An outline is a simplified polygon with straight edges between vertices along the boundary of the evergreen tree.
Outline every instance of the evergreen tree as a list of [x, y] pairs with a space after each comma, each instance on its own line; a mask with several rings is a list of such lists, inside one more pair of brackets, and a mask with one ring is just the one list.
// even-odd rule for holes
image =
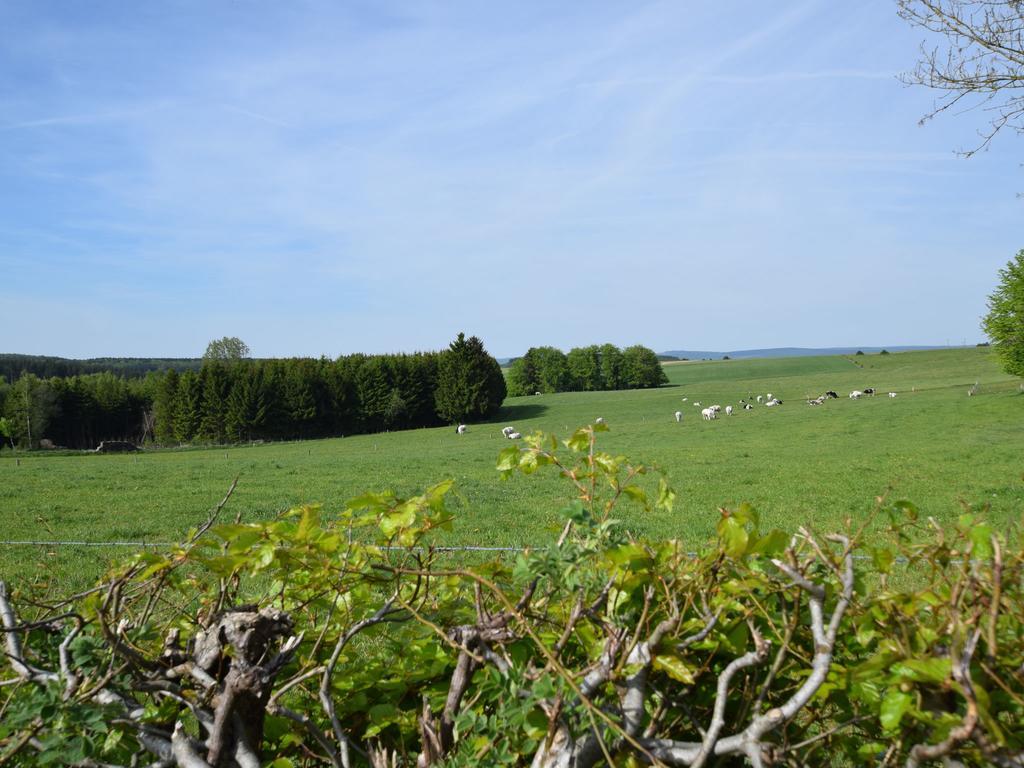
[[199, 436], [204, 441], [215, 443], [225, 442], [227, 437], [225, 422], [227, 399], [231, 386], [230, 372], [222, 362], [213, 361], [205, 363], [200, 373], [202, 388], [202, 396], [200, 410]]
[[154, 418], [154, 439], [159, 444], [168, 445], [174, 442], [176, 433], [174, 424], [175, 408], [179, 383], [179, 376], [176, 370], [172, 368], [165, 373], [156, 386], [153, 404]]
[[251, 440], [258, 436], [265, 423], [267, 412], [267, 404], [263, 384], [263, 369], [255, 364], [237, 368], [232, 388], [228, 396], [225, 417], [225, 429], [230, 439], [237, 441]]
[[465, 338], [464, 333], [460, 333], [457, 338], [440, 357], [438, 364], [437, 388], [435, 394], [435, 402], [438, 415], [447, 422], [453, 423], [485, 418], [496, 415], [506, 395], [506, 384], [499, 364], [485, 349], [481, 340], [476, 337]]
[[386, 416], [392, 404], [392, 386], [384, 357], [374, 356], [366, 359], [359, 368], [356, 377], [356, 386], [364, 431], [375, 432], [388, 428]]
[[284, 410], [287, 416], [289, 436], [308, 438], [315, 432], [318, 412], [315, 394], [317, 379], [317, 373], [315, 362], [310, 360], [292, 360], [286, 370], [283, 386]]
[[193, 371], [187, 371], [180, 377], [174, 403], [174, 439], [179, 443], [187, 443], [197, 436], [201, 415], [200, 411], [202, 392], [198, 374]]

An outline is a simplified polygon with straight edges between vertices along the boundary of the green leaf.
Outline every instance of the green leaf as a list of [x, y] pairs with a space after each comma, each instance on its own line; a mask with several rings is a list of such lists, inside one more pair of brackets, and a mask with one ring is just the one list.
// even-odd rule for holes
[[499, 454], [496, 469], [502, 472], [511, 472], [518, 466], [520, 450], [518, 446], [514, 445], [502, 450]]
[[579, 428], [564, 443], [569, 449], [578, 452], [583, 452], [588, 450], [590, 445], [590, 431], [585, 428]]
[[622, 493], [629, 497], [629, 498], [642, 504], [647, 504], [647, 496], [645, 491], [635, 484], [631, 484], [622, 487], [621, 489]]
[[876, 547], [870, 549], [873, 564], [878, 571], [886, 574], [891, 572], [891, 567], [894, 561], [895, 557], [892, 551], [886, 548]]
[[677, 681], [687, 685], [691, 685], [695, 684], [695, 680], [693, 669], [675, 655], [656, 655], [653, 660], [653, 667], [658, 670], [665, 672], [668, 676]]
[[765, 535], [757, 540], [755, 544], [749, 549], [749, 552], [771, 556], [783, 552], [789, 544], [791, 537], [781, 530], [773, 529]]
[[673, 508], [675, 500], [677, 496], [676, 491], [668, 485], [668, 483], [664, 477], [659, 479], [659, 488], [658, 499], [656, 503], [656, 507], [670, 512]]
[[730, 514], [722, 518], [718, 524], [718, 532], [724, 548], [727, 555], [734, 558], [740, 558], [746, 553], [749, 539], [748, 534], [743, 524]]
[[916, 521], [918, 518], [918, 508], [912, 502], [905, 500], [898, 500], [893, 503], [893, 509], [899, 513], [901, 513], [912, 521]]
[[951, 659], [947, 658], [907, 659], [892, 666], [891, 671], [896, 676], [914, 682], [928, 682], [938, 684], [945, 682], [951, 675]]
[[973, 526], [970, 530], [969, 536], [972, 543], [971, 553], [974, 558], [982, 560], [990, 560], [993, 554], [991, 539], [993, 532], [991, 526], [983, 524]]
[[380, 523], [380, 529], [385, 536], [390, 538], [394, 533], [400, 529], [410, 527], [415, 521], [416, 513], [415, 509], [412, 505], [407, 503], [401, 506], [397, 511], [385, 516]]
[[884, 730], [891, 732], [897, 729], [904, 715], [911, 706], [913, 700], [911, 695], [902, 691], [895, 687], [891, 687], [882, 700], [880, 708], [880, 721]]

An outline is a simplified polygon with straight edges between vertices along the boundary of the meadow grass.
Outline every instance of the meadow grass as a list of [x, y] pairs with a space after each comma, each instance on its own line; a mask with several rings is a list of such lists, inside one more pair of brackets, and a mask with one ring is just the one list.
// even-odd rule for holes
[[[460, 437], [450, 428], [426, 429], [316, 441], [224, 448], [148, 451], [138, 455], [6, 454], [0, 461], [0, 540], [177, 541], [208, 514], [237, 475], [240, 483], [224, 515], [259, 521], [301, 503], [322, 502], [328, 513], [364, 490], [389, 489], [406, 496], [446, 477], [457, 480], [457, 520], [446, 543], [517, 546], [549, 542], [560, 525], [557, 512], [571, 497], [570, 488], [551, 471], [501, 482], [494, 468], [498, 451], [508, 446], [499, 429], [509, 423], [524, 433], [541, 430], [562, 435], [601, 416], [612, 430], [600, 437], [602, 449], [665, 468], [679, 494], [672, 513], [624, 507], [620, 515], [633, 530], [654, 537], [675, 537], [697, 546], [711, 538], [721, 508], [747, 501], [760, 511], [763, 525], [792, 530], [803, 523], [828, 531], [869, 516], [878, 496], [910, 499], [941, 523], [953, 520], [970, 504], [1002, 527], [1018, 522], [1024, 506], [1024, 397], [1016, 380], [1002, 373], [988, 348], [911, 353], [678, 363], [665, 366], [671, 385], [655, 390], [559, 394], [509, 399], [494, 423], [473, 425]], [[81, 586], [97, 576], [112, 560], [134, 550], [64, 546], [0, 546], [0, 577], [15, 581], [42, 576], [56, 586]], [[781, 408], [763, 408], [704, 423], [694, 402], [738, 405], [740, 398], [769, 392], [785, 401]], [[803, 400], [830, 388], [842, 396], [819, 407], [808, 407]], [[848, 391], [876, 387], [880, 396], [851, 402]], [[967, 388], [978, 381], [979, 395], [968, 398]], [[673, 420], [676, 409], [685, 412], [682, 425]]]

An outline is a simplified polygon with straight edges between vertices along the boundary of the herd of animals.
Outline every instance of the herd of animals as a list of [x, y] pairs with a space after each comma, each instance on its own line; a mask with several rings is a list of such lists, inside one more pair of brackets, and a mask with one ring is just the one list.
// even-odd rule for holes
[[[784, 403], [770, 392], [765, 395], [749, 396], [752, 400], [740, 399], [740, 404], [743, 410], [752, 410], [755, 402], [766, 407], [773, 407], [780, 406]], [[723, 410], [721, 405], [717, 404], [702, 408], [701, 413], [703, 420], [708, 421], [716, 419]], [[838, 399], [839, 395], [834, 391], [830, 390], [815, 398], [808, 398], [806, 402], [811, 406], [820, 406], [829, 399]], [[862, 390], [854, 390], [849, 393], [849, 398], [855, 400], [865, 396], [874, 396], [876, 392], [875, 388], [869, 387]], [[512, 426], [507, 426], [501, 429], [502, 437], [513, 440], [519, 439], [523, 436]], [[683, 411], [678, 410], [673, 414], [677, 423], [681, 423], [683, 419]], [[464, 434], [467, 430], [467, 425], [460, 423], [456, 429], [458, 435]], [[733, 405], [726, 405], [724, 411], [727, 416], [731, 416], [734, 411]], [[888, 392], [888, 398], [897, 398], [897, 392]], [[594, 423], [604, 423], [604, 418], [598, 417]], [[701, 402], [692, 402], [693, 407], [701, 407]], [[688, 398], [683, 396], [682, 401], [686, 402]]]

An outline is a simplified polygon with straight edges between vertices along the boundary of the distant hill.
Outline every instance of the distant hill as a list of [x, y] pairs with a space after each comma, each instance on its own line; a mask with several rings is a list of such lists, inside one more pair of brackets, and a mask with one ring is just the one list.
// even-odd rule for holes
[[866, 354], [877, 353], [884, 349], [890, 352], [898, 352], [943, 349], [951, 348], [946, 346], [893, 345], [887, 346], [840, 347], [820, 348], [806, 348], [792, 347], [722, 351], [690, 350], [671, 350], [660, 353], [660, 355], [694, 360], [707, 359], [720, 359], [725, 356], [732, 359], [778, 357], [818, 356], [827, 355], [854, 354], [858, 351], [862, 351]]
[[180, 372], [187, 370], [199, 370], [203, 360], [196, 358], [107, 358], [73, 359], [49, 356], [0, 353], [0, 376], [10, 382], [16, 379], [24, 372], [32, 373], [42, 378], [59, 377], [67, 377], [85, 374], [109, 372], [130, 378], [141, 378], [151, 371], [162, 371], [173, 367]]

